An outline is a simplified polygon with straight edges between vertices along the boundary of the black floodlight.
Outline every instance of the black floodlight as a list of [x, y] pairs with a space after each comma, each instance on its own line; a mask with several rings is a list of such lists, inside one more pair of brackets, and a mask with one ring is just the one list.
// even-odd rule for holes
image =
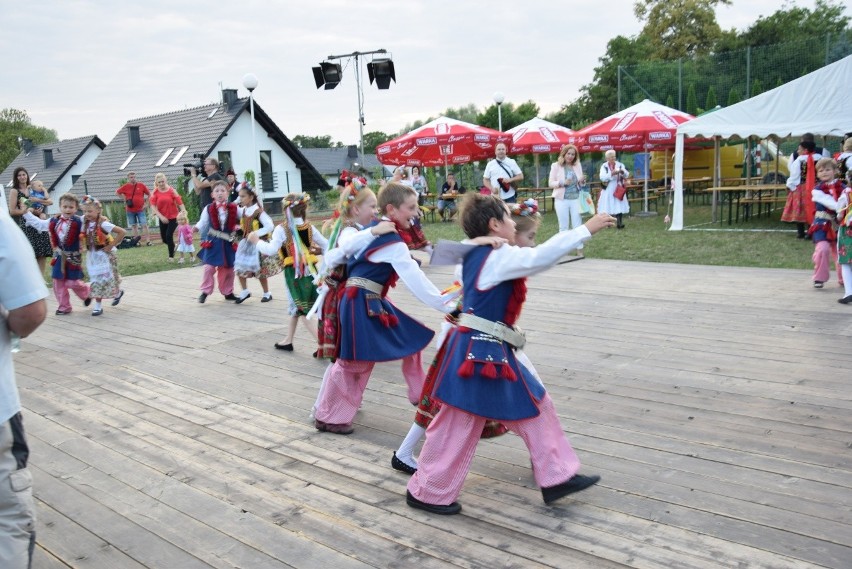
[[375, 59], [371, 62], [367, 64], [367, 68], [369, 79], [371, 84], [375, 81], [379, 90], [384, 90], [389, 88], [391, 80], [396, 81], [393, 61], [388, 58]]
[[342, 76], [342, 65], [325, 61], [320, 63], [318, 67], [313, 67], [312, 69], [316, 85], [318, 89], [324, 85], [325, 90], [329, 90], [333, 89], [340, 83]]

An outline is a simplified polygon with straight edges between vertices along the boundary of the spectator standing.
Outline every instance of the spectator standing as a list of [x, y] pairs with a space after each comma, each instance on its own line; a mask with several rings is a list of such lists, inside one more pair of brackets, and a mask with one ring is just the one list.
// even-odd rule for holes
[[147, 247], [152, 245], [145, 211], [147, 207], [150, 191], [144, 184], [137, 181], [135, 172], [128, 172], [128, 181], [116, 190], [116, 194], [124, 197], [128, 226], [132, 228], [134, 240], [137, 244], [140, 239], [140, 233], [144, 233]]
[[[580, 202], [579, 197], [580, 187], [584, 184], [585, 180], [580, 162], [578, 149], [573, 145], [569, 144], [562, 147], [557, 162], [552, 164], [549, 179], [549, 185], [553, 190], [554, 206], [557, 214], [559, 231], [565, 231], [581, 226]], [[582, 252], [582, 244], [577, 249]]]
[[52, 256], [53, 252], [50, 241], [49, 236], [27, 225], [22, 216], [27, 212], [26, 201], [31, 200], [30, 191], [30, 178], [26, 168], [19, 167], [14, 170], [13, 179], [13, 186], [9, 192], [8, 201], [9, 212], [14, 222], [18, 224], [32, 248], [40, 270], [43, 275], [47, 262], [47, 258]]
[[483, 176], [483, 182], [493, 195], [498, 195], [505, 203], [516, 203], [517, 199], [516, 191], [518, 183], [525, 178], [517, 162], [507, 156], [507, 146], [503, 143], [498, 143], [495, 147], [495, 158], [487, 163]]
[[158, 216], [161, 240], [168, 248], [168, 262], [173, 262], [175, 249], [174, 233], [177, 228], [177, 219], [179, 212], [187, 213], [181, 197], [174, 188], [168, 185], [165, 174], [159, 172], [155, 177], [155, 188], [150, 200], [153, 214]]
[[209, 157], [204, 160], [203, 166], [205, 175], [203, 180], [199, 179], [197, 170], [194, 167], [190, 168], [191, 178], [195, 193], [199, 196], [200, 202], [200, 209], [203, 211], [206, 207], [212, 203], [212, 187], [219, 181], [224, 181], [225, 179], [219, 172], [219, 163], [217, 159]]
[[4, 210], [0, 212], [0, 567], [11, 569], [24, 569], [30, 567], [35, 543], [35, 507], [32, 495], [32, 475], [27, 468], [28, 449], [23, 427], [20, 401], [15, 378], [12, 340], [28, 336], [44, 321], [46, 314], [45, 298], [48, 294], [43, 277], [30, 251], [27, 240]]
[[605, 152], [606, 161], [600, 168], [599, 177], [602, 187], [598, 203], [598, 212], [608, 213], [616, 218], [618, 230], [624, 228], [623, 219], [623, 214], [629, 213], [629, 203], [626, 192], [620, 200], [614, 195], [619, 182], [623, 183], [631, 175], [623, 163], [616, 161], [616, 151], [611, 149]]

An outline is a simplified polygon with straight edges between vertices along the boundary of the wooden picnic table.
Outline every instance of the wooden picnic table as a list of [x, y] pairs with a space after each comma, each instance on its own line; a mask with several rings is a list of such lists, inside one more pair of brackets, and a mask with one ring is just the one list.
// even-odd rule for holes
[[[717, 221], [716, 216], [716, 208], [719, 194], [727, 196], [728, 210], [728, 224], [732, 225], [734, 218], [734, 203], [736, 203], [736, 222], [739, 222], [740, 213], [740, 205], [744, 206], [744, 220], [749, 220], [751, 212], [751, 205], [758, 204], [758, 215], [760, 215], [763, 205], [772, 205], [786, 201], [786, 186], [782, 184], [753, 184], [751, 185], [725, 185], [706, 188], [703, 192], [713, 193], [713, 222]], [[784, 192], [783, 197], [779, 197], [778, 192]]]

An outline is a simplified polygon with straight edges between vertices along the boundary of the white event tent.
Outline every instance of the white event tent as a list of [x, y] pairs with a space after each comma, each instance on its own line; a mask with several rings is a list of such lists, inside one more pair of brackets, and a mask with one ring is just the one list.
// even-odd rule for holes
[[772, 135], [782, 138], [800, 136], [805, 133], [839, 136], [852, 131], [852, 54], [842, 59], [776, 88], [741, 102], [682, 124], [677, 129], [673, 183], [674, 191], [673, 218], [670, 230], [683, 230], [683, 163], [684, 141], [685, 137], [726, 138], [735, 136], [745, 139], [750, 136], [765, 138]]

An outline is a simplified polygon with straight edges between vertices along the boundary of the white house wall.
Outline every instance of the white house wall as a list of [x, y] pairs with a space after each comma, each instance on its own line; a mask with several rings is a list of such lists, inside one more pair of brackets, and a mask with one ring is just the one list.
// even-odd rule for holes
[[[254, 153], [250, 112], [246, 110], [233, 124], [227, 134], [212, 151], [211, 155], [216, 157], [218, 152], [229, 151], [237, 177], [242, 180], [247, 170], [258, 171], [259, 159]], [[273, 173], [277, 173], [277, 188], [275, 192], [263, 192], [262, 199], [282, 198], [289, 193], [302, 193], [301, 171], [297, 168], [296, 164], [259, 124], [255, 124], [255, 128], [257, 143], [256, 147], [258, 154], [262, 151], [271, 149]]]
[[54, 203], [48, 207], [48, 213], [59, 213], [59, 196], [70, 191], [72, 187], [72, 181], [74, 176], [82, 176], [102, 151], [96, 144], [91, 144], [77, 161], [72, 166], [60, 180], [55, 184], [50, 196]]

